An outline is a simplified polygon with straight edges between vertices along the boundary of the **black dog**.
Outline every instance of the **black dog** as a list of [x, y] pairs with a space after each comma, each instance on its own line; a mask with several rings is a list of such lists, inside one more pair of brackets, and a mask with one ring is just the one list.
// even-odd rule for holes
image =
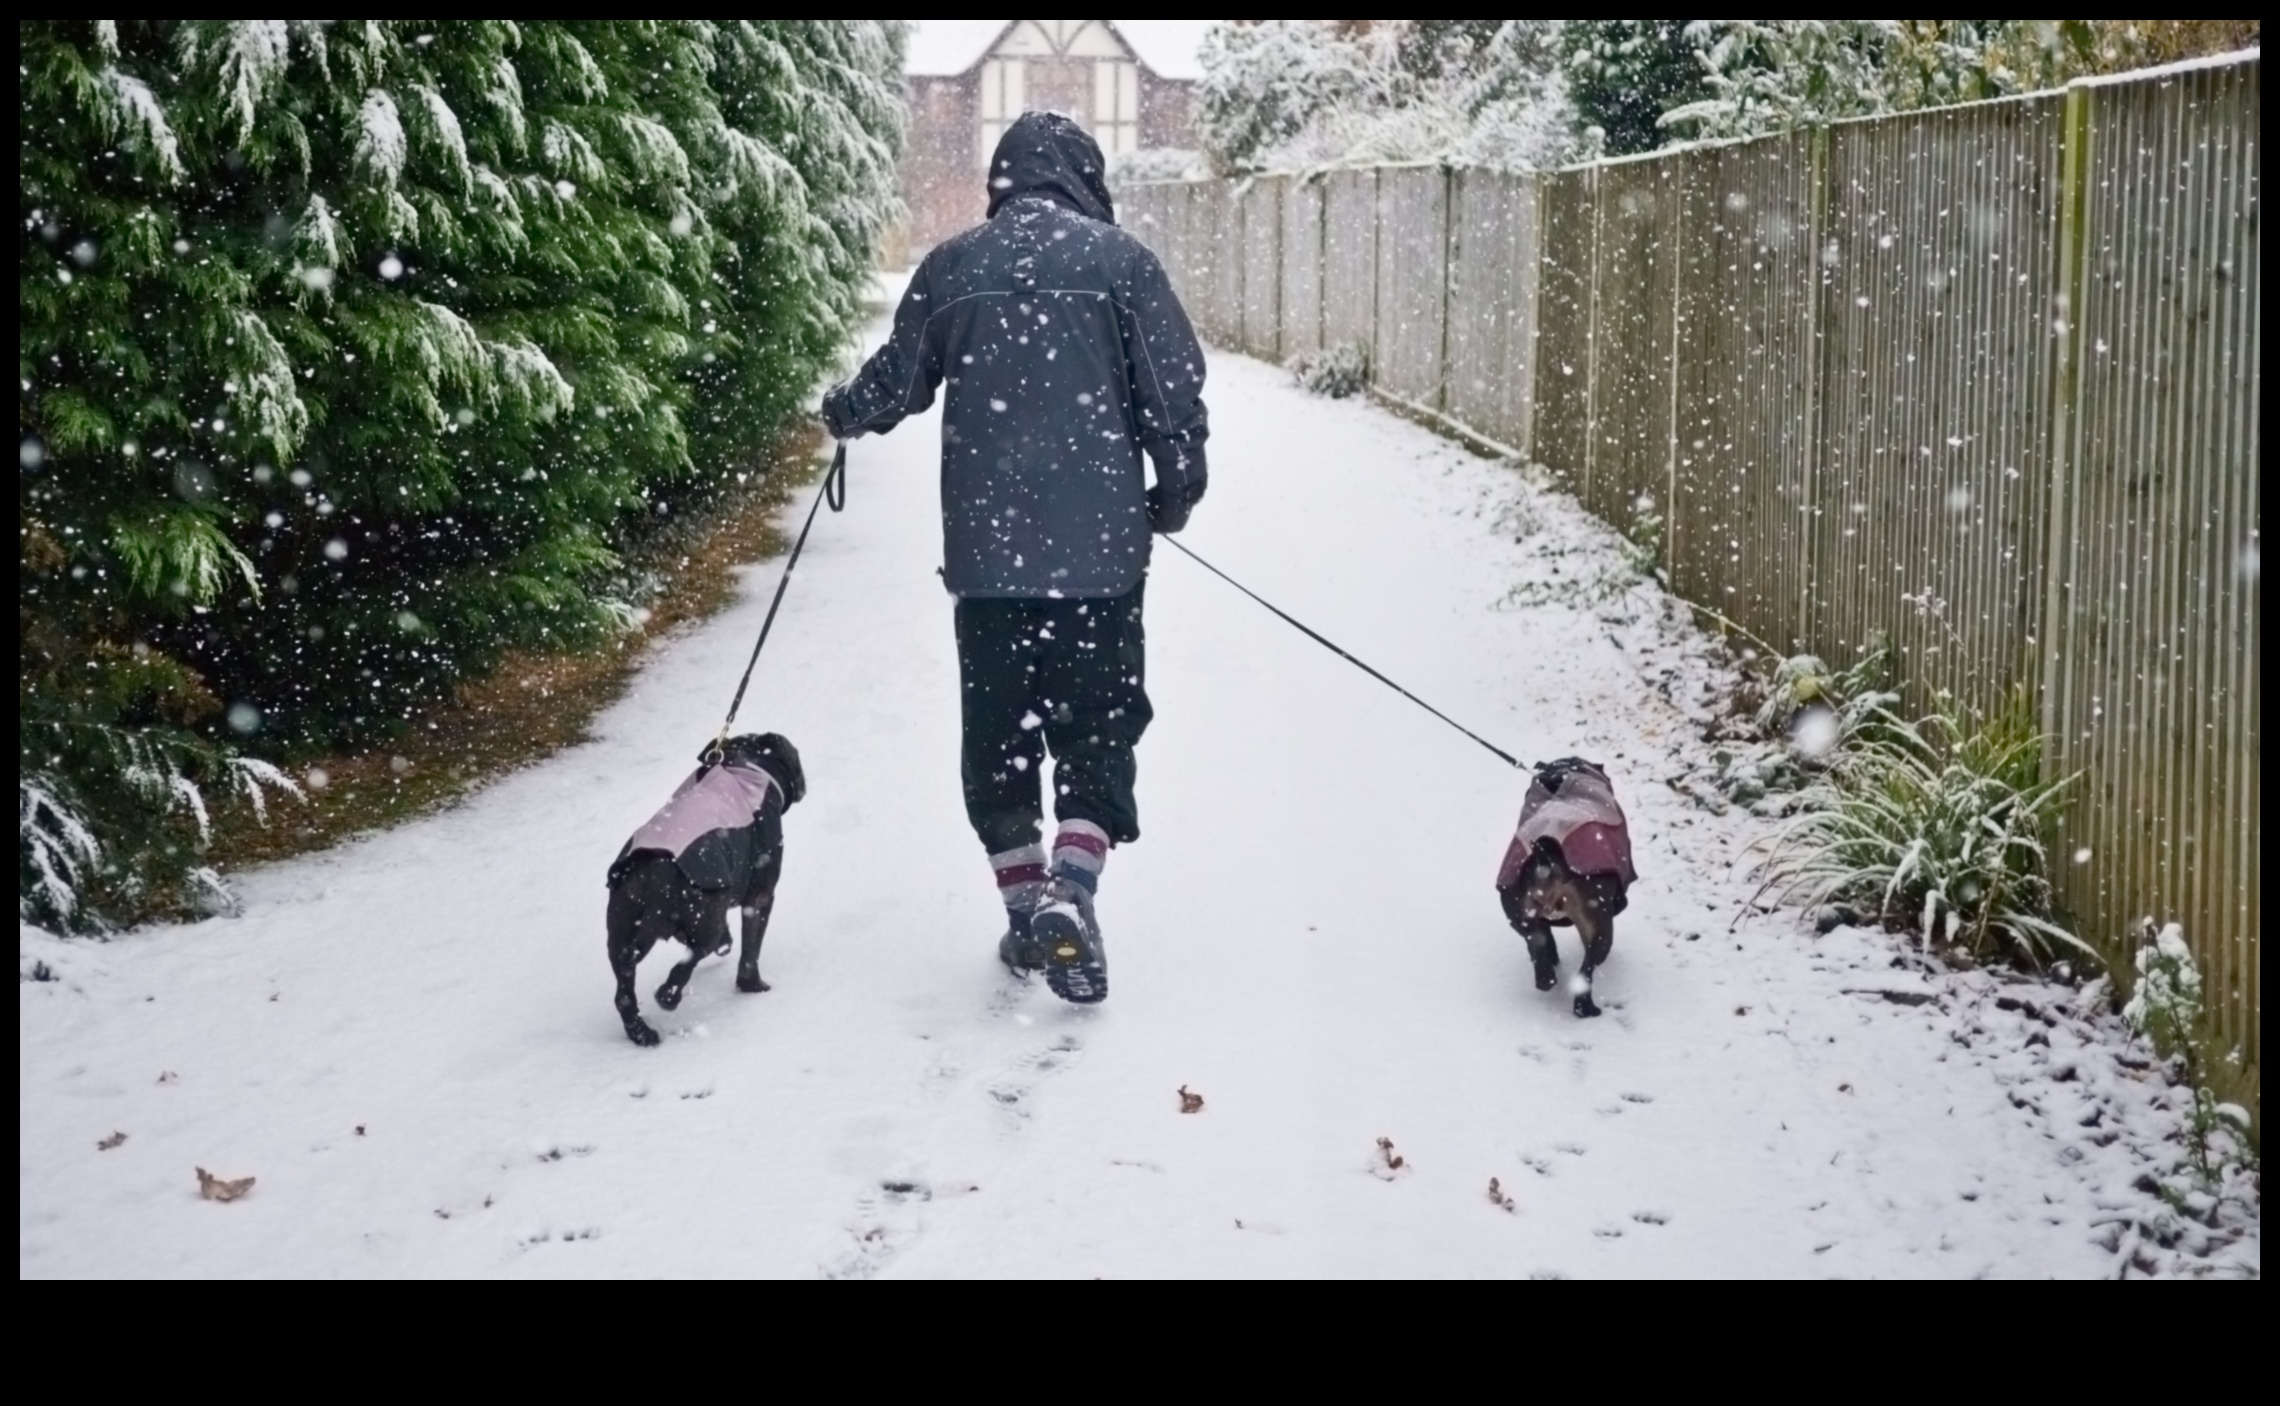
[[1603, 769], [1575, 757], [1548, 763], [1532, 779], [1515, 836], [1508, 847], [1497, 881], [1504, 914], [1526, 943], [1533, 964], [1536, 990], [1550, 990], [1557, 981], [1558, 956], [1552, 926], [1575, 926], [1583, 944], [1583, 965], [1574, 987], [1573, 1012], [1579, 1018], [1602, 1014], [1592, 996], [1592, 976], [1609, 957], [1614, 933], [1613, 918], [1627, 906], [1627, 889], [1636, 879], [1624, 816]]
[[736, 736], [700, 755], [700, 768], [678, 788], [672, 799], [629, 840], [609, 870], [608, 957], [616, 979], [615, 1004], [629, 1038], [642, 1047], [658, 1044], [660, 1036], [642, 1017], [633, 985], [637, 966], [660, 939], [671, 937], [687, 946], [691, 955], [673, 968], [654, 996], [664, 1010], [676, 1009], [699, 960], [708, 953], [728, 953], [727, 910], [737, 906], [742, 914], [737, 987], [750, 994], [768, 990], [757, 965], [781, 872], [783, 811], [804, 797], [806, 784], [798, 753], [788, 741], [774, 734]]

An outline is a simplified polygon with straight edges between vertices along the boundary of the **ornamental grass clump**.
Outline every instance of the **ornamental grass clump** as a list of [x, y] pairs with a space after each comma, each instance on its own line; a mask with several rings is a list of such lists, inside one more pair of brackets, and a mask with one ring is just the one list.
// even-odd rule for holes
[[1937, 711], [1913, 724], [1884, 709], [1874, 725], [1852, 729], [1825, 772], [1800, 797], [1802, 812], [1777, 838], [1763, 871], [1766, 887], [1782, 902], [1840, 906], [1918, 935], [1927, 947], [1945, 945], [1981, 958], [2000, 954], [2039, 964], [2061, 950], [2094, 959], [2093, 951], [2056, 921], [2043, 836], [2057, 815], [2072, 778], [2041, 779], [2042, 737], [2033, 725], [2022, 694], [1992, 718], [1968, 720], [1945, 694]]

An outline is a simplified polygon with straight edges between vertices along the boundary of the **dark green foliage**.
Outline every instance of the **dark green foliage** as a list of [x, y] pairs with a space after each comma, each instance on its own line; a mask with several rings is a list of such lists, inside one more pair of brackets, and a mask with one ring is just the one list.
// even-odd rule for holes
[[1673, 135], [1660, 124], [1664, 112], [1711, 96], [1699, 50], [1685, 33], [1689, 21], [1667, 20], [1578, 21], [1565, 23], [1560, 38], [1571, 97], [1581, 124], [1603, 130], [1606, 154], [1623, 155], [1654, 150], [1666, 144]]
[[210, 771], [225, 740], [260, 752], [374, 739], [517, 645], [584, 642], [625, 626], [637, 605], [615, 571], [621, 548], [729, 483], [805, 404], [853, 329], [874, 238], [893, 208], [892, 167], [900, 129], [900, 29], [880, 22], [46, 22], [20, 25], [23, 770], [92, 819], [115, 864], [139, 849], [97, 793], [133, 810], [124, 768], [60, 750], [29, 721], [169, 732]]

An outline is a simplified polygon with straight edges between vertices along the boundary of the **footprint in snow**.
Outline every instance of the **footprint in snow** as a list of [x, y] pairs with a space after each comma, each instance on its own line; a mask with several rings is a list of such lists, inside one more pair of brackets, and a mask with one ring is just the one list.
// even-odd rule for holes
[[1622, 1226], [1615, 1224], [1602, 1224], [1593, 1228], [1592, 1233], [1596, 1238], [1605, 1239], [1619, 1239], [1625, 1234]]
[[1624, 1102], [1642, 1105], [1651, 1103], [1655, 1100], [1653, 1095], [1642, 1092], [1623, 1092], [1620, 1097]]
[[679, 1099], [685, 1101], [709, 1099], [715, 1092], [713, 1084], [707, 1083], [680, 1091], [677, 1095]]
[[1082, 1053], [1082, 1043], [1073, 1035], [1064, 1034], [1057, 1037], [1047, 1046], [1016, 1059], [987, 1089], [987, 1094], [1006, 1119], [1009, 1128], [1019, 1129], [1030, 1117], [1027, 1104], [1035, 1089], [1043, 1080], [1075, 1063]]
[[1631, 1219], [1639, 1224], [1651, 1226], [1662, 1226], [1668, 1224], [1670, 1217], [1668, 1212], [1654, 1209], [1644, 1209], [1632, 1212]]
[[1531, 1043], [1518, 1046], [1518, 1053], [1525, 1058], [1540, 1064], [1548, 1062], [1551, 1056], [1541, 1045]]
[[827, 1279], [866, 1279], [874, 1276], [903, 1252], [924, 1229], [920, 1208], [933, 1199], [932, 1187], [915, 1179], [887, 1178], [866, 1189], [856, 1198], [854, 1218], [848, 1226], [850, 1242], [840, 1253], [818, 1267]]
[[1522, 1155], [1521, 1161], [1539, 1176], [1550, 1177], [1554, 1175], [1552, 1159], [1543, 1155], [1531, 1153]]
[[587, 1226], [560, 1230], [540, 1228], [525, 1231], [514, 1236], [515, 1247], [520, 1250], [529, 1250], [543, 1244], [554, 1243], [574, 1243], [598, 1239], [602, 1233], [599, 1227]]
[[1564, 1155], [1581, 1157], [1587, 1152], [1587, 1147], [1580, 1143], [1570, 1141], [1554, 1144], [1554, 1150]]
[[572, 1158], [582, 1158], [591, 1154], [596, 1149], [593, 1143], [556, 1142], [541, 1139], [531, 1143], [531, 1150], [537, 1161], [544, 1162], [559, 1162]]

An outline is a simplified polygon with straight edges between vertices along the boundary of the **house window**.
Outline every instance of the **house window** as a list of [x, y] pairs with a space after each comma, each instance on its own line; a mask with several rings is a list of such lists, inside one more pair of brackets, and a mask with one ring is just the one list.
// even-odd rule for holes
[[1105, 152], [1111, 154], [1133, 151], [1139, 147], [1139, 86], [1137, 64], [1100, 58], [1092, 63], [1093, 77], [1092, 126], [1094, 135]]
[[1006, 127], [1026, 109], [1025, 85], [1026, 65], [1022, 59], [990, 58], [981, 65], [977, 164], [985, 170]]

